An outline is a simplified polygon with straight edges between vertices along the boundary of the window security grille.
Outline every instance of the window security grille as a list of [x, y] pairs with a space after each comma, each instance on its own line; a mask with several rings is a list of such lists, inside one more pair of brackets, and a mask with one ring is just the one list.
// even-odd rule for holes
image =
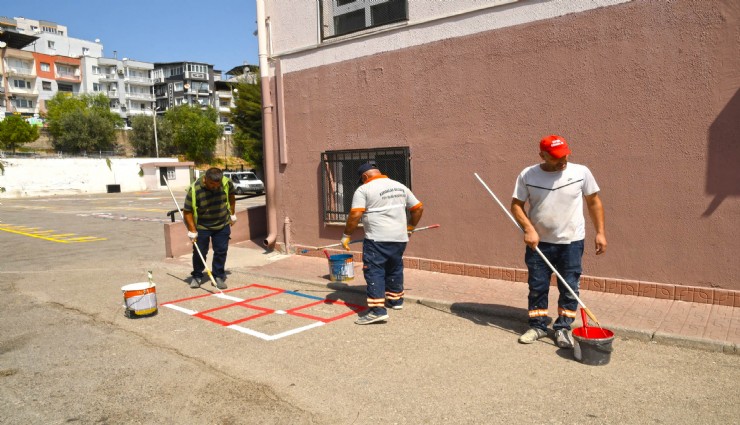
[[351, 208], [352, 197], [355, 191], [360, 184], [357, 169], [363, 163], [373, 160], [382, 174], [402, 183], [411, 189], [410, 152], [409, 147], [399, 147], [395, 148], [386, 148], [322, 152], [322, 185], [324, 221], [345, 223]]
[[326, 39], [402, 21], [408, 20], [408, 0], [321, 0], [322, 38]]

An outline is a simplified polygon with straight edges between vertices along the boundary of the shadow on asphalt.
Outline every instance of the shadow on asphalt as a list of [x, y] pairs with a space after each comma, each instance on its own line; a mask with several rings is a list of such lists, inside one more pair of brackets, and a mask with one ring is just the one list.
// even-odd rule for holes
[[567, 360], [571, 360], [575, 362], [579, 362], [574, 358], [574, 353], [573, 349], [567, 349], [559, 348], [556, 350], [556, 354], [560, 357]]
[[[334, 291], [328, 294], [324, 297], [329, 300], [342, 302], [349, 305], [358, 315], [362, 315], [368, 308], [363, 305], [366, 303], [366, 299], [364, 285], [360, 286], [351, 286], [348, 284], [341, 282], [331, 282], [327, 284], [327, 288]], [[329, 276], [328, 274], [324, 277], [329, 281]]]
[[[197, 289], [204, 290], [212, 294], [220, 292], [211, 282], [207, 284], [202, 285]], [[167, 275], [180, 281], [185, 285], [189, 286], [192, 280], [192, 276], [188, 275], [184, 279], [183, 277], [174, 275], [168, 272]], [[226, 277], [225, 283], [229, 284], [228, 277], [233, 273], [227, 269], [225, 273]]]
[[[506, 305], [475, 303], [452, 303], [450, 306], [450, 312], [459, 317], [469, 320], [478, 325], [494, 327], [514, 334], [519, 335], [528, 329], [527, 319], [528, 315], [527, 310]], [[521, 320], [517, 320], [516, 317], [521, 317]]]

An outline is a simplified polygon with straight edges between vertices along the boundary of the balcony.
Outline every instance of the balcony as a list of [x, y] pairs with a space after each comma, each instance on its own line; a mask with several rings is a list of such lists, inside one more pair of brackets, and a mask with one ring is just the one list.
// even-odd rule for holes
[[37, 112], [35, 108], [22, 107], [18, 107], [12, 106], [11, 109], [15, 112], [17, 112], [23, 114], [32, 114]]
[[11, 76], [26, 77], [35, 78], [36, 76], [35, 69], [33, 68], [8, 68], [8, 75]]
[[99, 76], [99, 80], [102, 81], [116, 81], [119, 79], [118, 78], [117, 74], [112, 73], [110, 74], [100, 74]]
[[106, 94], [109, 98], [114, 99], [118, 99], [119, 97], [119, 92], [114, 90], [115, 91], [107, 91]]
[[147, 109], [143, 110], [139, 109], [129, 109], [128, 115], [131, 116], [139, 115], [143, 116], [147, 116], [151, 117], [152, 113], [151, 109]]
[[61, 80], [67, 82], [74, 82], [78, 83], [82, 81], [79, 75], [79, 72], [71, 73], [61, 73], [57, 72], [55, 76], [56, 81], [57, 80]]
[[25, 97], [19, 99], [15, 99], [11, 104], [9, 111], [21, 113], [36, 113], [38, 104], [35, 100], [30, 100], [28, 96], [23, 96]]
[[150, 94], [146, 93], [126, 93], [126, 99], [139, 100], [152, 101], [154, 100], [154, 96]]
[[38, 97], [38, 92], [33, 88], [20, 88], [10, 85], [9, 88], [9, 92], [8, 92], [11, 96], [14, 95], [20, 95], [23, 97]]
[[145, 77], [131, 76], [125, 78], [125, 81], [131, 84], [144, 85], [153, 85], [154, 83], [153, 79]]

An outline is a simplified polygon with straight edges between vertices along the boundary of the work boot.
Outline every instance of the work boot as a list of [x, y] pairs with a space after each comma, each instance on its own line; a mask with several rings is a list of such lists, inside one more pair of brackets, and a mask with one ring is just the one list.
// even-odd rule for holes
[[556, 345], [560, 348], [573, 348], [574, 344], [571, 336], [567, 329], [560, 329], [555, 331], [555, 338], [554, 338]]
[[518, 339], [519, 343], [525, 344], [529, 344], [533, 343], [543, 337], [547, 335], [547, 331], [539, 328], [531, 328], [523, 334]]

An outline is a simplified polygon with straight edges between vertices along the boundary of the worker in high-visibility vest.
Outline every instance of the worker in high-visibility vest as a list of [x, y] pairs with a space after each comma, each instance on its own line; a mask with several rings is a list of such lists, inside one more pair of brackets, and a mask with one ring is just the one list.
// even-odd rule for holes
[[218, 289], [226, 289], [225, 266], [232, 225], [236, 222], [234, 186], [230, 179], [223, 176], [222, 170], [210, 167], [202, 177], [198, 179], [190, 186], [184, 203], [183, 212], [184, 218], [188, 231], [188, 236], [193, 242], [193, 254], [192, 258], [193, 270], [191, 274], [190, 288], [196, 288], [209, 281], [209, 277], [202, 275], [206, 267], [196, 249], [195, 244], [199, 248], [204, 260], [207, 258], [209, 243], [213, 248], [212, 273]]

